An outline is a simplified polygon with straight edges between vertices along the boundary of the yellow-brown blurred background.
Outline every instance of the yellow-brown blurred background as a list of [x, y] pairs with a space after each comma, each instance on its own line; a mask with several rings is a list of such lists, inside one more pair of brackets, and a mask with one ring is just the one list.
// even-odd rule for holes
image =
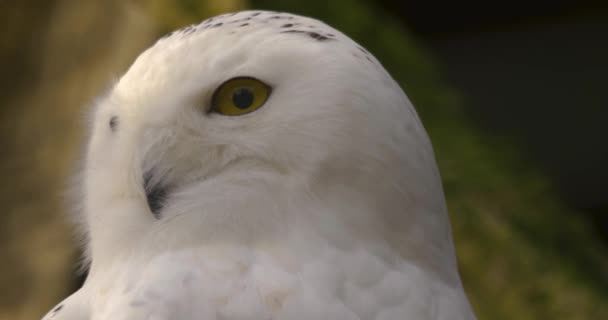
[[0, 319], [37, 319], [62, 298], [77, 288], [81, 279], [75, 275], [78, 253], [66, 215], [69, 209], [66, 193], [80, 154], [88, 104], [128, 67], [137, 54], [166, 32], [216, 14], [248, 8], [259, 8], [292, 12], [320, 18], [354, 38], [374, 53], [403, 87], [417, 107], [433, 141], [443, 178], [465, 287], [480, 319], [608, 319], [608, 223], [607, 119], [606, 78], [608, 71], [608, 13], [602, 1], [554, 1], [545, 5], [500, 1], [482, 7], [468, 2], [430, 4], [424, 1], [318, 0], [299, 1], [191, 0], [27, 0], [0, 2], [0, 174]]

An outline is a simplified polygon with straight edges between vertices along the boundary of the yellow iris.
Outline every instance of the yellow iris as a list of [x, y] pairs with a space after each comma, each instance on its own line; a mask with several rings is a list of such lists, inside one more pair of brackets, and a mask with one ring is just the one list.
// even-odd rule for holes
[[240, 115], [252, 112], [261, 107], [266, 101], [270, 94], [271, 88], [267, 85], [259, 80], [249, 77], [238, 77], [228, 80], [219, 86], [214, 93], [212, 99], [212, 111], [216, 112], [223, 115]]

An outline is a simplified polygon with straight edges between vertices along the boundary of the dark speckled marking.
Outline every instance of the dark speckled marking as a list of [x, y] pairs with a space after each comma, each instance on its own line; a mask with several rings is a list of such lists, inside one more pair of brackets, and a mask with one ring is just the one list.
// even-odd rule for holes
[[117, 116], [113, 116], [110, 118], [109, 125], [109, 126], [112, 132], [116, 131], [118, 124], [118, 118]]
[[308, 32], [308, 35], [314, 39], [315, 39], [319, 41], [324, 41], [329, 40], [329, 38], [323, 35], [319, 34], [315, 32]]
[[189, 26], [184, 29], [183, 30], [183, 34], [186, 35], [192, 33], [194, 33], [196, 31], [196, 27], [192, 25], [190, 26]]
[[51, 312], [52, 312], [51, 317], [53, 317], [63, 308], [63, 304], [60, 304], [54, 308]]
[[250, 21], [251, 19], [251, 17], [247, 17], [242, 19], [238, 19], [228, 22], [231, 24], [242, 23], [240, 22]]
[[315, 32], [298, 30], [286, 30], [288, 31], [283, 31], [279, 33], [291, 33], [306, 34], [312, 38], [318, 41], [322, 41], [321, 42], [328, 40], [333, 40], [335, 39], [331, 39], [323, 35], [319, 34]]
[[[334, 40], [339, 40], [336, 34], [322, 26], [306, 20], [299, 20], [298, 17], [286, 13], [270, 11], [261, 11], [243, 15], [238, 13], [226, 14], [206, 19], [199, 24], [185, 27], [180, 30], [168, 34], [162, 38], [167, 38], [173, 35], [176, 39], [200, 32], [208, 32], [207, 29], [216, 28], [229, 28], [225, 33], [230, 34], [241, 33], [244, 27], [248, 26], [253, 27], [270, 25], [280, 33], [286, 33], [303, 34], [319, 42], [324, 42]], [[371, 55], [364, 49], [357, 46], [357, 49], [366, 55], [357, 55], [361, 58]]]
[[176, 31], [171, 31], [173, 32], [170, 32], [163, 36], [162, 39], [165, 39], [171, 37], [175, 32]]

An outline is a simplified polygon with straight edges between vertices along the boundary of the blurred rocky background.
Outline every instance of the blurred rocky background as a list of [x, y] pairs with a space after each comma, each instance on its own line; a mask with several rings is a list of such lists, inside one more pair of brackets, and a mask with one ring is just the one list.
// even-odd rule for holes
[[78, 250], [69, 221], [68, 185], [82, 151], [88, 105], [125, 71], [136, 55], [166, 32], [216, 14], [252, 7], [292, 12], [320, 18], [354, 38], [377, 56], [414, 101], [432, 138], [443, 177], [464, 283], [479, 319], [608, 319], [608, 142], [606, 79], [608, 72], [608, 11], [604, 1], [553, 1], [548, 4], [501, 1], [480, 5], [471, 1], [431, 4], [425, 1], [310, 0], [306, 1], [184, 0], [27, 0], [0, 2], [0, 176], [0, 209], [0, 319], [37, 319], [62, 298], [77, 288], [83, 278], [77, 275]]

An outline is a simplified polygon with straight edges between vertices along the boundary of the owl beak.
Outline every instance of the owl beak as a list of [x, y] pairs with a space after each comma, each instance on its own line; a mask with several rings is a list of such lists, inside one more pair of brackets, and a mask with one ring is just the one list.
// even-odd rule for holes
[[144, 175], [144, 188], [146, 195], [147, 203], [150, 210], [156, 219], [161, 219], [161, 212], [166, 202], [169, 192], [169, 188], [161, 183], [152, 184], [152, 174], [153, 173], [149, 172]]

